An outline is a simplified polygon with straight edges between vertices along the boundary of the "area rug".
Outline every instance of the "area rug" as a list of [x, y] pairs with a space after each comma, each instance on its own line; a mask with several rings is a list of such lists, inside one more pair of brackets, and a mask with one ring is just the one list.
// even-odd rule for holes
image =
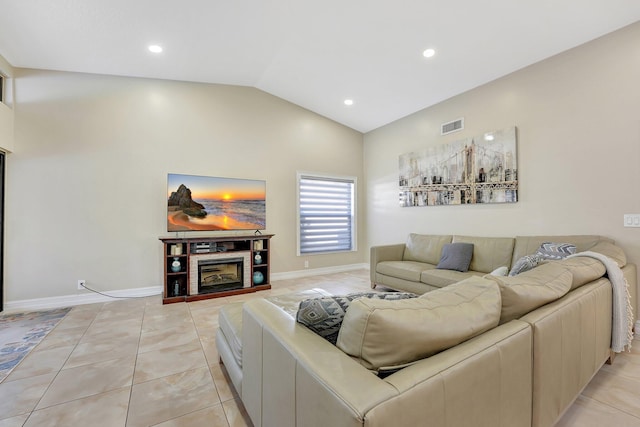
[[42, 311], [38, 311], [0, 315], [0, 383], [4, 380], [15, 366], [46, 336], [71, 309], [71, 307]]

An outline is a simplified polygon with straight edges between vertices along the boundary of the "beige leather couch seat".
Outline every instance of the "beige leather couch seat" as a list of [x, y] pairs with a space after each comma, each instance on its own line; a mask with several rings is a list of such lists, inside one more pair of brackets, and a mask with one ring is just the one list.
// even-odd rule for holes
[[421, 274], [435, 268], [435, 265], [428, 264], [415, 261], [387, 261], [379, 264], [378, 271], [382, 274], [400, 278], [400, 279], [421, 282]]

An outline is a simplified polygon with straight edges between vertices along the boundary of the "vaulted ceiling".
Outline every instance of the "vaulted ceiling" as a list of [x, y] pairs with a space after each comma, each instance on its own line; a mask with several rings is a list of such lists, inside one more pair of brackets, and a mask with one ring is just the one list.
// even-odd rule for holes
[[[184, 0], [0, 0], [0, 54], [15, 67], [69, 71], [235, 85], [252, 86], [318, 113], [359, 131], [366, 132], [485, 83], [640, 20], [640, 2], [636, 0], [488, 0], [322, 0]], [[153, 44], [161, 46], [164, 52], [155, 55], [146, 49]], [[430, 47], [436, 54], [427, 59], [422, 53]], [[344, 105], [345, 99], [351, 99], [354, 105]]]

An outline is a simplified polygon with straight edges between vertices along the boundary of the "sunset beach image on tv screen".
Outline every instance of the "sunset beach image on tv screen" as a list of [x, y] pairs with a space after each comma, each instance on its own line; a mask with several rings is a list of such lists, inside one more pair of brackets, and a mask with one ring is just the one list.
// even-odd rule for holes
[[175, 174], [168, 174], [167, 199], [167, 228], [169, 232], [190, 231], [251, 230], [264, 230], [266, 226], [266, 182], [262, 180], [243, 179]]

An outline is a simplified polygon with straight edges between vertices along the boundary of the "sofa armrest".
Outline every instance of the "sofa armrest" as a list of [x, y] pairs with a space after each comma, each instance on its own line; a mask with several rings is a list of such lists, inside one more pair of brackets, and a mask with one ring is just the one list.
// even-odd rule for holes
[[551, 427], [586, 386], [610, 355], [612, 315], [612, 287], [608, 279], [600, 278], [570, 292], [561, 298], [537, 309], [519, 319], [531, 325], [533, 333], [533, 372], [532, 427]]
[[401, 261], [403, 258], [405, 247], [405, 243], [400, 244], [384, 245], [376, 246], [372, 246], [370, 250], [370, 276], [372, 284], [375, 282], [376, 265], [380, 262], [385, 261]]
[[289, 315], [268, 301], [261, 299], [245, 302], [243, 313], [243, 361], [242, 398], [245, 407], [256, 427], [267, 426], [362, 426], [365, 414], [374, 406], [396, 395], [395, 388], [379, 378], [353, 360], [339, 349], [298, 323]]

